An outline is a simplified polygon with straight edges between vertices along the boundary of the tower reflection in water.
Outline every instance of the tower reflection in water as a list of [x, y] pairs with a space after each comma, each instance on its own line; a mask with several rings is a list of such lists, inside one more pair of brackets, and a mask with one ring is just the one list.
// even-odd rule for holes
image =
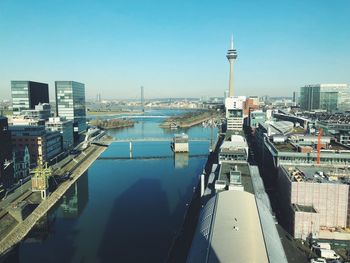
[[62, 202], [60, 206], [62, 215], [61, 213], [62, 218], [77, 218], [82, 212], [86, 206], [86, 205], [88, 201], [88, 175], [86, 171], [72, 186], [65, 194], [62, 199]]

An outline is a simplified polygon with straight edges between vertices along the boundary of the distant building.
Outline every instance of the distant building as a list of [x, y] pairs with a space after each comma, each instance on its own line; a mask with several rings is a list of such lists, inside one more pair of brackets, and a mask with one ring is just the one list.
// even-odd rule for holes
[[51, 107], [49, 103], [40, 103], [37, 105], [35, 105], [35, 108], [30, 110], [23, 110], [21, 113], [21, 115], [28, 119], [35, 119], [42, 120], [46, 121], [47, 120], [52, 116], [51, 111]]
[[46, 123], [46, 129], [50, 130], [51, 131], [57, 131], [61, 133], [62, 134], [63, 146], [63, 150], [68, 150], [72, 148], [74, 144], [73, 129], [73, 122], [70, 120], [66, 120], [66, 118], [62, 117], [51, 117]]
[[324, 115], [317, 120], [315, 126], [316, 124], [316, 128], [322, 128], [324, 134], [327, 134], [335, 137], [338, 142], [345, 145], [350, 146], [350, 118], [349, 114], [330, 114], [328, 115]]
[[346, 84], [319, 84], [315, 85], [308, 85], [300, 88], [300, 105], [301, 109], [306, 111], [321, 110], [327, 110], [328, 112], [339, 111], [347, 111], [350, 107], [350, 87]]
[[37, 105], [36, 104], [35, 109], [31, 110], [23, 110], [20, 114], [20, 115], [13, 116], [9, 121], [12, 125], [27, 125], [34, 126], [45, 125], [45, 121], [48, 120], [51, 115], [51, 108], [50, 104], [46, 103], [42, 104], [41, 103]]
[[34, 109], [37, 104], [42, 103], [49, 103], [49, 97], [48, 84], [30, 81], [11, 81], [11, 91], [12, 99], [13, 115], [15, 116], [20, 115], [23, 110], [27, 110]]
[[299, 96], [298, 92], [295, 92], [294, 90], [293, 95], [293, 100], [294, 106], [298, 105], [299, 101]]
[[264, 112], [260, 110], [254, 110], [256, 111], [251, 111], [249, 117], [249, 126], [254, 129], [258, 127], [258, 125], [261, 121], [263, 124], [266, 120], [266, 112]]
[[[9, 120], [5, 117], [0, 116], [0, 150], [0, 185], [7, 185], [8, 180], [9, 182], [9, 177], [11, 177], [11, 173], [9, 173], [7, 169], [11, 169], [12, 168], [8, 166], [8, 162], [13, 159], [12, 158], [11, 134], [9, 130], [8, 121]], [[4, 171], [7, 170], [7, 172]]]
[[16, 126], [10, 126], [11, 133], [12, 137], [12, 143], [14, 150], [22, 150], [27, 146], [30, 154], [30, 160], [32, 165], [36, 165], [39, 160], [41, 163], [48, 162], [62, 152], [62, 137], [60, 133], [56, 132], [46, 131], [44, 126], [31, 126], [20, 125]]
[[59, 117], [66, 117], [67, 120], [73, 120], [74, 133], [80, 133], [85, 131], [87, 127], [86, 124], [85, 96], [85, 84], [73, 81], [55, 81], [56, 101], [56, 112]]
[[249, 116], [249, 113], [251, 110], [255, 110], [259, 108], [259, 104], [258, 99], [257, 97], [250, 97], [246, 99], [243, 105], [243, 112], [244, 116]]

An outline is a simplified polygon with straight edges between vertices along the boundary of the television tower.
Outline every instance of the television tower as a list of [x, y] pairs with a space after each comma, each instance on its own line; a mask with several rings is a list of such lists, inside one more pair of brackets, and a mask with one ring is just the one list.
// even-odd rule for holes
[[234, 48], [233, 41], [233, 34], [231, 37], [231, 46], [229, 50], [228, 49], [227, 54], [226, 56], [230, 64], [230, 68], [229, 85], [229, 90], [228, 97], [233, 97], [233, 90], [234, 82], [233, 84], [234, 76], [234, 63], [237, 57], [237, 52]]

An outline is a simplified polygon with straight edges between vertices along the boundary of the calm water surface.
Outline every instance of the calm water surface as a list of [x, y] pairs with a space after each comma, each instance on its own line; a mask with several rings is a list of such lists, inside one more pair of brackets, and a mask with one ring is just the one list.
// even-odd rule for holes
[[[172, 155], [169, 142], [162, 142], [133, 142], [133, 159], [97, 160], [46, 216], [35, 230], [9, 254], [6, 261], [11, 262], [164, 262], [174, 237], [181, 227], [186, 209], [207, 157], [191, 157], [187, 154]], [[132, 128], [109, 131], [110, 135], [119, 138], [173, 137], [174, 131], [159, 128], [161, 119], [138, 119], [138, 123]], [[114, 143], [101, 155], [107, 157], [129, 157], [129, 143]], [[211, 134], [211, 129], [198, 126], [183, 131], [193, 138], [209, 138]], [[191, 142], [190, 147], [190, 154], [208, 154], [209, 142]], [[178, 112], [170, 111], [152, 111], [148, 115], [170, 115]], [[163, 158], [141, 159], [148, 156], [163, 156]], [[213, 133], [216, 137], [216, 128]]]

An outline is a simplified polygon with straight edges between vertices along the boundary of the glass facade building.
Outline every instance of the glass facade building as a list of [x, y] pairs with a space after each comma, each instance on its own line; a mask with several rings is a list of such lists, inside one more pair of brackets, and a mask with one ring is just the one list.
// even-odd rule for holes
[[315, 85], [308, 85], [300, 88], [300, 106], [302, 110], [312, 111], [313, 110], [327, 110], [328, 112], [341, 111], [349, 110], [350, 106], [350, 90], [348, 84], [319, 84]]
[[86, 130], [86, 122], [85, 99], [85, 85], [82, 83], [71, 81], [55, 81], [56, 103], [56, 112], [59, 117], [64, 117], [68, 120], [72, 120], [73, 122], [74, 132], [80, 133]]
[[13, 116], [17, 116], [21, 114], [21, 111], [26, 110], [35, 109], [35, 106], [41, 103], [49, 103], [49, 97], [48, 84], [30, 81], [11, 81], [11, 90], [13, 110]]

